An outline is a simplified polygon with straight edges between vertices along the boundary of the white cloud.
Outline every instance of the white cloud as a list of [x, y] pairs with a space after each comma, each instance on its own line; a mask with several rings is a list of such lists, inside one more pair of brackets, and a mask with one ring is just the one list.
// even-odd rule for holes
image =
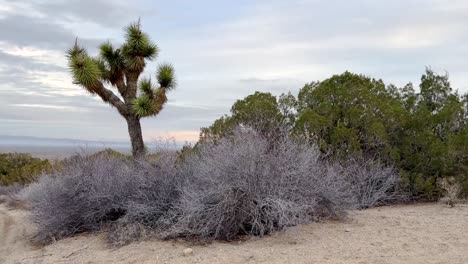
[[38, 108], [43, 109], [54, 109], [68, 111], [87, 111], [87, 109], [70, 106], [58, 105], [37, 104], [11, 104], [11, 106], [16, 107]]
[[38, 61], [39, 62], [44, 63], [61, 66], [66, 66], [65, 51], [60, 52], [56, 50], [51, 50], [43, 49], [32, 46], [15, 46], [8, 44], [3, 41], [0, 41], [0, 51], [10, 55], [22, 57]]
[[[161, 48], [160, 60], [175, 64], [179, 87], [169, 95], [169, 104], [159, 117], [143, 121], [145, 137], [173, 133], [180, 138], [194, 139], [200, 126], [209, 126], [213, 120], [229, 110], [234, 101], [258, 90], [279, 94], [291, 90], [295, 93], [306, 82], [323, 79], [346, 70], [370, 75], [400, 85], [412, 80], [416, 85], [425, 66], [448, 71], [454, 87], [466, 92], [468, 80], [465, 59], [468, 55], [466, 44], [468, 40], [468, 2], [462, 0], [444, 1], [440, 0], [378, 1], [367, 0], [353, 1], [296, 1], [262, 0], [248, 2], [248, 6], [234, 10], [223, 9], [221, 3], [216, 10], [202, 7], [213, 4], [202, 0], [196, 3], [199, 9], [193, 10], [187, 7], [195, 5], [186, 1], [183, 14], [195, 12], [222, 12], [216, 21], [190, 21], [178, 13], [167, 13], [168, 10], [178, 10], [174, 3], [146, 3], [143, 9], [159, 11], [153, 15], [131, 8], [126, 1], [55, 1], [33, 1], [25, 3], [9, 1], [4, 4], [0, 1], [0, 19], [13, 15], [29, 16], [37, 19], [30, 21], [19, 16], [6, 22], [21, 30], [32, 28], [29, 34], [12, 30], [0, 37], [0, 51], [10, 56], [9, 60], [22, 60], [21, 64], [0, 61], [0, 89], [5, 92], [30, 98], [40, 95], [48, 102], [23, 101], [19, 99], [8, 103], [36, 105], [23, 108], [16, 118], [33, 117], [38, 109], [56, 113], [57, 125], [53, 128], [63, 134], [68, 130], [60, 126], [66, 118], [60, 116], [60, 108], [38, 108], [37, 105], [67, 106], [79, 108], [90, 107], [92, 111], [70, 117], [71, 121], [86, 118], [93, 127], [93, 134], [86, 137], [126, 137], [126, 128], [114, 110], [71, 83], [71, 79], [66, 69], [64, 50], [77, 34], [91, 52], [96, 52], [95, 45], [108, 37], [116, 44], [122, 40], [122, 26], [143, 14], [143, 28], [147, 30]], [[149, 65], [146, 74], [154, 74], [156, 62]], [[84, 13], [80, 8], [97, 7]], [[107, 14], [98, 9], [109, 6]], [[206, 20], [209, 14], [194, 17]], [[13, 76], [12, 66], [20, 72]], [[86, 132], [78, 129], [73, 135]], [[126, 17], [117, 21], [114, 17]], [[33, 22], [41, 25], [34, 28]], [[43, 65], [55, 66], [50, 69]]]

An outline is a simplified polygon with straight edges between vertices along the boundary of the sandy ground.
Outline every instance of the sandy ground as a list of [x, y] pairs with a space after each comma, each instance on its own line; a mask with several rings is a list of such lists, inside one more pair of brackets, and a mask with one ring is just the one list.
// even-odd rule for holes
[[[34, 231], [27, 220], [27, 212], [19, 210], [10, 210], [0, 205], [0, 263], [174, 263], [318, 263], [377, 263], [381, 264], [392, 263], [445, 263], [449, 264], [468, 263], [468, 204], [457, 205], [454, 209], [442, 204], [425, 204], [421, 205], [395, 206], [377, 208], [368, 210], [351, 212], [349, 219], [338, 222], [316, 223], [292, 228], [261, 239], [255, 238], [240, 242], [222, 243], [215, 243], [205, 246], [193, 246], [185, 242], [169, 241], [147, 241], [133, 244], [117, 249], [109, 248], [100, 235], [82, 235], [62, 240], [46, 247], [38, 248], [29, 244], [28, 239]], [[193, 254], [184, 257], [183, 250], [189, 247], [193, 248]]]

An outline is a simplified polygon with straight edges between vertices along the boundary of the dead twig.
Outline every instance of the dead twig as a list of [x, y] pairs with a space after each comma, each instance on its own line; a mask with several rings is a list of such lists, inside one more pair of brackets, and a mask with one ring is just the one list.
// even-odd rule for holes
[[87, 245], [86, 247], [79, 249], [75, 251], [64, 257], [64, 258], [68, 258], [74, 255], [75, 255], [79, 252], [87, 249], [88, 247]]

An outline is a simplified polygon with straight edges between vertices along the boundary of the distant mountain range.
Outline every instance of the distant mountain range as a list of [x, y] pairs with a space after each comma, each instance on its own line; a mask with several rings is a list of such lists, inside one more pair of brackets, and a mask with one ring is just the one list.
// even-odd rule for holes
[[104, 147], [108, 147], [129, 148], [130, 146], [129, 142], [119, 141], [98, 141], [84, 140], [61, 138], [46, 138], [38, 137], [22, 136], [0, 135], [0, 145], [17, 146], [25, 146], [23, 145], [32, 146], [50, 146], [48, 147], [57, 146], [75, 146]]
[[[61, 138], [48, 138], [25, 136], [0, 135], [0, 153], [18, 152], [25, 153], [29, 153], [33, 156], [47, 158], [63, 158], [78, 153], [84, 153], [91, 154], [106, 148], [110, 148], [120, 152], [129, 154], [131, 151], [130, 141], [115, 141], [85, 140]], [[182, 147], [183, 143], [175, 141], [173, 146], [164, 144], [161, 145], [154, 141], [145, 142], [150, 152], [155, 152], [158, 147], [167, 148], [172, 148], [177, 149]]]

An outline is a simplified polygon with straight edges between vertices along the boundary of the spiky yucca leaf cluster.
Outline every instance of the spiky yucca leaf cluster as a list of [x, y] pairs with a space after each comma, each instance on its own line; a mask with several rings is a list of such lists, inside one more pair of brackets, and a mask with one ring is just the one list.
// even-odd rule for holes
[[144, 117], [158, 114], [162, 110], [164, 105], [167, 101], [166, 92], [171, 90], [175, 88], [176, 84], [174, 73], [174, 69], [172, 65], [168, 64], [161, 64], [158, 68], [158, 70], [156, 75], [159, 85], [158, 89], [152, 84], [151, 79], [144, 79], [140, 81], [139, 86], [141, 93], [139, 97], [133, 100], [133, 109], [136, 114], [140, 117]]
[[157, 79], [161, 87], [164, 87], [167, 91], [174, 89], [176, 85], [176, 82], [174, 76], [174, 67], [170, 64], [161, 64], [158, 69], [157, 74]]
[[105, 75], [103, 73], [104, 80], [109, 81], [112, 85], [116, 85], [118, 81], [123, 81], [124, 75], [125, 66], [124, 64], [124, 60], [119, 49], [115, 49], [109, 41], [100, 45], [100, 56], [104, 63], [104, 67], [103, 71]]
[[120, 49], [115, 49], [110, 42], [106, 42], [100, 45], [100, 58], [94, 58], [88, 55], [85, 49], [81, 47], [76, 43], [72, 48], [68, 50], [68, 55], [69, 63], [75, 83], [83, 86], [88, 90], [93, 93], [93, 87], [98, 80], [110, 82], [113, 86], [124, 81], [125, 74], [132, 71], [139, 74], [144, 70], [145, 64], [145, 60], [151, 60], [157, 57], [158, 51], [157, 45], [152, 42], [147, 34], [141, 31], [139, 22], [132, 24], [125, 29], [125, 42]]
[[81, 85], [88, 91], [93, 94], [97, 92], [95, 90], [97, 87], [102, 74], [101, 64], [99, 60], [95, 58], [90, 57], [87, 53], [85, 49], [79, 46], [76, 41], [74, 46], [68, 50], [67, 55], [69, 62], [69, 66], [71, 70], [74, 83]]
[[125, 60], [126, 67], [134, 71], [140, 72], [144, 69], [145, 65], [145, 59], [151, 60], [155, 58], [158, 54], [159, 49], [158, 49], [157, 45], [152, 42], [147, 34], [141, 31], [140, 24], [139, 22], [130, 24], [126, 29], [125, 43], [122, 47], [121, 51], [123, 56]]
[[143, 95], [133, 100], [133, 109], [136, 115], [141, 118], [142, 117], [153, 115], [151, 114], [155, 112], [155, 106], [152, 99], [145, 95]]
[[152, 83], [151, 79], [150, 79], [145, 78], [140, 81], [139, 86], [140, 90], [142, 91], [144, 95], [149, 96], [147, 97], [152, 98], [154, 95], [155, 86]]

